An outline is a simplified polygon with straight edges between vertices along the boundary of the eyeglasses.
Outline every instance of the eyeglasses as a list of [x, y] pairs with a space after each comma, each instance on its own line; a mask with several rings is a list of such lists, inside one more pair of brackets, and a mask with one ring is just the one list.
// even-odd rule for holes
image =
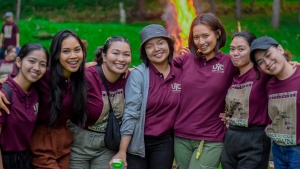
[[148, 51], [152, 51], [156, 48], [160, 49], [166, 47], [164, 46], [168, 43], [166, 41], [162, 40], [157, 42], [155, 43], [157, 44], [151, 43], [152, 44], [147, 44], [145, 45], [145, 49]]

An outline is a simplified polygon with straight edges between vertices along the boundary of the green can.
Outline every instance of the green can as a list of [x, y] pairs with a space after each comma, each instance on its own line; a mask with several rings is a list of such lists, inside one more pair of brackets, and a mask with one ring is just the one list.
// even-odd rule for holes
[[113, 159], [112, 165], [113, 169], [124, 169], [123, 161], [120, 159]]

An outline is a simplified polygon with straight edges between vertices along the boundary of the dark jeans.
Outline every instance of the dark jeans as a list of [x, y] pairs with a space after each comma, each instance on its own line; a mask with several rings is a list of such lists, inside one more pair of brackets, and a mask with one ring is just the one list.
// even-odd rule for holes
[[145, 144], [146, 154], [145, 158], [140, 157], [135, 155], [129, 154], [127, 156], [128, 169], [172, 169], [172, 166], [174, 158], [174, 145], [173, 136], [169, 134], [160, 137], [146, 136], [145, 137]]
[[24, 150], [26, 151], [18, 152], [10, 152], [2, 151], [2, 157], [3, 165], [4, 169], [31, 169], [32, 167], [31, 162], [32, 156], [30, 150]]
[[300, 167], [300, 145], [294, 146], [282, 146], [277, 144], [273, 141], [272, 145], [272, 149], [274, 162], [275, 169], [299, 169]]
[[264, 127], [254, 126], [248, 128], [240, 127], [230, 126], [226, 133], [223, 147], [221, 157], [222, 168], [225, 169], [267, 169], [268, 167], [269, 157], [271, 145], [271, 140], [267, 136], [264, 131]]

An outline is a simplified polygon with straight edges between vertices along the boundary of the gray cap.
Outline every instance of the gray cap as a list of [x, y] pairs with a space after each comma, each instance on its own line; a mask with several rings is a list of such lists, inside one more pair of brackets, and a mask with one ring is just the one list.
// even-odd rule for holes
[[6, 12], [5, 15], [5, 17], [12, 17], [13, 15], [13, 13], [11, 12]]
[[163, 26], [156, 24], [152, 24], [150, 25], [149, 25], [143, 28], [140, 32], [140, 37], [142, 44], [141, 42], [141, 46], [148, 40], [155, 37], [162, 37], [166, 38], [170, 40], [174, 43], [175, 42], [174, 39], [168, 36], [167, 35], [165, 28]]
[[267, 36], [264, 36], [256, 39], [251, 43], [250, 56], [252, 59], [254, 56], [254, 52], [257, 50], [262, 49], [260, 50], [265, 50], [270, 48], [270, 46], [275, 45], [279, 45], [277, 41], [272, 38]]

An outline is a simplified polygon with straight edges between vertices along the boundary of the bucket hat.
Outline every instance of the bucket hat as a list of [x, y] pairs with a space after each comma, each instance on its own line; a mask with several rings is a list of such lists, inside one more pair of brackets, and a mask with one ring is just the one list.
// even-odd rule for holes
[[143, 28], [140, 32], [140, 38], [142, 43], [141, 43], [140, 47], [142, 47], [145, 42], [150, 39], [156, 37], [163, 37], [169, 40], [173, 43], [175, 42], [174, 39], [168, 36], [164, 27], [158, 24], [153, 24], [149, 25]]

